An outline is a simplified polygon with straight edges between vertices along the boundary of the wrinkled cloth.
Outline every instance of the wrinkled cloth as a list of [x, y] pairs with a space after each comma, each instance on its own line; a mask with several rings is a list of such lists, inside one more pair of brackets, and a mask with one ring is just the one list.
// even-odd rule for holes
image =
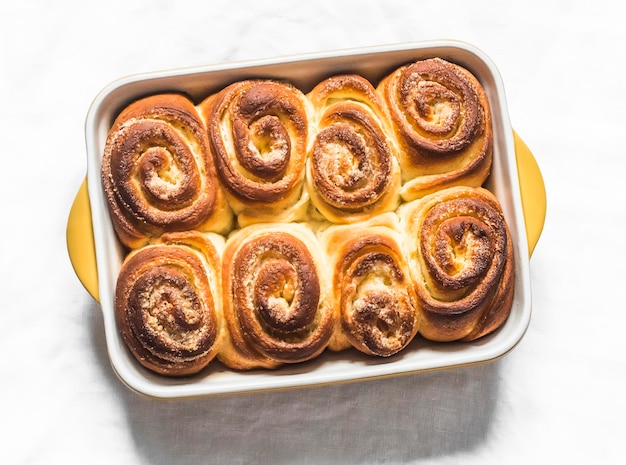
[[[622, 64], [626, 39], [618, 2], [603, 0], [591, 4], [581, 1], [475, 2], [353, 1], [327, 0], [305, 3], [289, 1], [120, 1], [97, 2], [28, 0], [0, 5], [0, 156], [2, 160], [0, 254], [2, 381], [0, 391], [4, 406], [0, 426], [3, 463], [236, 464], [429, 464], [624, 463], [626, 456], [622, 443], [626, 385], [623, 286], [621, 251], [626, 214], [623, 176], [626, 162], [620, 142], [626, 126], [626, 68]], [[478, 365], [378, 380], [291, 390], [173, 401], [153, 400], [131, 391], [117, 378], [109, 362], [100, 307], [79, 283], [68, 258], [65, 233], [69, 211], [86, 171], [84, 119], [96, 94], [115, 79], [136, 73], [338, 49], [435, 39], [459, 39], [480, 48], [495, 62], [503, 78], [512, 125], [532, 151], [542, 171], [548, 195], [547, 221], [530, 263], [533, 314], [529, 328], [520, 343], [501, 359]]]

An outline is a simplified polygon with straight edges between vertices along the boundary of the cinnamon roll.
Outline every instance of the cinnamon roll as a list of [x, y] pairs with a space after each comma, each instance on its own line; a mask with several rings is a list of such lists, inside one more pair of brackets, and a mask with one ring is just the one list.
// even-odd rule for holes
[[204, 125], [200, 116], [192, 102], [182, 95], [174, 94], [148, 96], [127, 106], [116, 119], [108, 134], [102, 162], [102, 181], [114, 228], [121, 242], [129, 248], [137, 248], [147, 244], [150, 239], [166, 232], [196, 229], [202, 231], [225, 232], [231, 227], [232, 216], [217, 180]]
[[352, 346], [365, 354], [383, 357], [388, 357], [402, 350], [414, 339], [419, 327], [419, 315], [410, 272], [404, 254], [397, 216], [393, 213], [387, 213], [360, 224], [332, 226], [321, 234], [320, 240], [329, 258], [329, 265], [333, 271], [333, 288], [336, 313], [336, 327], [329, 348], [333, 350], [341, 350]]
[[306, 212], [308, 203], [303, 195], [304, 170], [309, 121], [308, 103], [303, 93], [288, 83], [269, 80], [244, 80], [232, 84], [205, 99], [199, 106], [205, 119], [219, 177], [226, 190], [230, 203], [238, 217], [239, 225], [244, 226], [252, 223], [272, 221], [295, 221]]
[[494, 331], [503, 324], [510, 314], [514, 292], [514, 257], [511, 236], [499, 202], [492, 193], [482, 188], [452, 187], [403, 205], [399, 211], [403, 226], [404, 238], [412, 268], [416, 292], [422, 315], [420, 333], [425, 338], [437, 341], [474, 340]]
[[282, 364], [301, 362], [315, 358], [327, 347], [333, 328], [333, 317], [329, 287], [320, 267], [322, 260], [315, 235], [303, 225], [295, 224], [258, 224], [245, 227], [227, 239], [223, 262], [224, 279], [223, 284], [224, 308], [229, 334], [218, 357], [225, 365], [235, 369], [275, 368]]
[[346, 223], [363, 220], [380, 213], [395, 210], [399, 203], [400, 171], [395, 155], [396, 149], [388, 135], [389, 119], [380, 95], [366, 79], [357, 75], [342, 75], [329, 78], [319, 83], [307, 96], [311, 102], [315, 116], [315, 129], [308, 155], [306, 183], [312, 203], [327, 220], [336, 223]]
[[[221, 344], [224, 329], [220, 292], [220, 259], [218, 249], [220, 236], [213, 234], [203, 235], [196, 232], [167, 233], [157, 242], [132, 251], [123, 262], [117, 281], [115, 300], [115, 312], [117, 325], [128, 348], [141, 365], [157, 373], [169, 376], [181, 376], [195, 374], [205, 367], [214, 359]], [[215, 244], [209, 237], [214, 238]]]
[[467, 69], [439, 58], [433, 58], [419, 61], [400, 67], [382, 79], [377, 88], [383, 96], [388, 107], [395, 129], [395, 133], [400, 149], [400, 163], [403, 180], [401, 194], [404, 200], [409, 201], [440, 189], [456, 185], [481, 186], [491, 170], [493, 137], [490, 107], [486, 93], [480, 83]]

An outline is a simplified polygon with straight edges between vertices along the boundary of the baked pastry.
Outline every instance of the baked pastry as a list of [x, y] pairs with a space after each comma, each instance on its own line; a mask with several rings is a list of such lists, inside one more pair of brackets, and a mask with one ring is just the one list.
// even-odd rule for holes
[[393, 213], [386, 213], [362, 223], [332, 226], [321, 234], [320, 239], [326, 253], [333, 278], [333, 287], [336, 316], [336, 328], [329, 346], [330, 350], [341, 350], [352, 346], [365, 354], [383, 357], [388, 357], [402, 350], [414, 339], [419, 327], [419, 315], [412, 280], [404, 254], [397, 215]]
[[514, 257], [511, 237], [500, 204], [492, 193], [483, 188], [452, 187], [400, 206], [399, 213], [403, 227], [404, 241], [408, 252], [421, 314], [420, 334], [427, 339], [437, 341], [474, 340], [494, 331], [504, 323], [511, 310], [514, 291]]
[[271, 80], [247, 80], [236, 82], [205, 99], [199, 106], [206, 123], [219, 178], [225, 188], [231, 205], [237, 215], [240, 226], [267, 221], [295, 221], [305, 214], [308, 203], [303, 188], [305, 159], [309, 125], [308, 102], [302, 92], [290, 84]]
[[314, 116], [314, 131], [308, 153], [306, 183], [312, 203], [327, 220], [336, 223], [346, 223], [363, 220], [380, 213], [395, 210], [399, 204], [400, 170], [394, 154], [397, 150], [392, 144], [394, 140], [389, 138], [389, 119], [380, 95], [366, 79], [358, 75], [341, 75], [328, 78], [318, 84], [307, 96], [311, 102]]
[[227, 240], [223, 258], [223, 302], [229, 337], [226, 338], [218, 357], [226, 365], [234, 369], [273, 368], [285, 363], [295, 363], [309, 360], [317, 356], [327, 347], [333, 328], [332, 302], [328, 283], [321, 267], [323, 261], [316, 238], [305, 225], [293, 224], [257, 224], [246, 227], [236, 232]]
[[196, 229], [202, 231], [224, 232], [231, 228], [232, 215], [217, 179], [203, 122], [193, 103], [181, 94], [162, 94], [144, 98], [132, 103], [119, 114], [108, 133], [102, 161], [102, 181], [113, 225], [121, 243], [130, 248], [137, 248], [147, 244], [151, 238], [159, 237], [162, 233]]
[[490, 108], [487, 96], [481, 84], [467, 69], [439, 58], [433, 58], [415, 62], [398, 68], [381, 80], [377, 88], [384, 97], [395, 128], [395, 136], [401, 149], [399, 156], [403, 179], [401, 194], [404, 200], [409, 201], [440, 189], [456, 185], [481, 186], [490, 173], [492, 158], [493, 133]]
[[141, 366], [170, 377], [196, 374], [216, 358], [233, 370], [267, 369], [312, 360], [325, 350], [340, 351], [352, 348], [374, 357], [389, 357], [404, 350], [419, 334], [432, 341], [475, 340], [498, 329], [510, 315], [514, 292], [514, 258], [511, 237], [499, 202], [482, 185], [491, 169], [493, 139], [489, 103], [482, 86], [468, 70], [436, 57], [402, 66], [385, 76], [376, 87], [359, 74], [336, 75], [321, 81], [307, 95], [289, 83], [268, 79], [242, 80], [217, 90], [196, 105], [182, 94], [162, 94], [143, 98], [124, 108], [108, 133], [102, 164], [102, 181], [115, 230], [128, 255], [119, 272], [115, 300], [116, 321], [124, 341]]
[[205, 367], [214, 359], [221, 344], [224, 329], [220, 291], [220, 277], [219, 236], [211, 234], [205, 235], [195, 232], [167, 233], [157, 242], [131, 252], [123, 263], [117, 281], [115, 300], [115, 312], [117, 325], [125, 343], [141, 365], [157, 373], [170, 376], [181, 376], [195, 374]]

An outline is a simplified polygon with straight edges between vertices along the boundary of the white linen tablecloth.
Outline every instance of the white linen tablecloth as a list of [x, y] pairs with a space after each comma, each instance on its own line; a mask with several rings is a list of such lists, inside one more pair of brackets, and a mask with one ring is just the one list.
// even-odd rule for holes
[[[0, 156], [2, 161], [0, 247], [1, 318], [0, 323], [1, 383], [0, 462], [14, 464], [72, 463], [161, 464], [411, 464], [624, 463], [626, 456], [623, 446], [626, 382], [624, 271], [625, 177], [626, 84], [624, 15], [615, 0], [507, 2], [341, 1], [147, 1], [110, 0], [106, 2], [24, 0], [0, 4]], [[120, 382], [110, 367], [99, 306], [80, 285], [68, 258], [64, 234], [69, 210], [86, 170], [84, 119], [94, 96], [112, 80], [134, 73], [336, 49], [447, 38], [465, 41], [483, 50], [497, 65], [504, 80], [512, 125], [536, 155], [549, 195], [545, 228], [531, 261], [533, 313], [529, 329], [519, 346], [500, 360], [482, 365], [366, 382], [294, 390], [165, 402], [139, 396]]]

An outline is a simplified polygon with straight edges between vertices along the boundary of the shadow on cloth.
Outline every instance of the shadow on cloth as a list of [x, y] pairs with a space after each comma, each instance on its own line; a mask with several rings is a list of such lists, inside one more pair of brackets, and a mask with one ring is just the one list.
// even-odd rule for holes
[[[109, 367], [107, 374], [117, 396], [123, 402], [137, 451], [148, 463], [185, 465], [198, 463], [209, 464], [309, 464], [340, 463], [344, 464], [392, 462], [407, 463], [422, 458], [452, 455], [470, 451], [484, 443], [489, 434], [499, 394], [501, 360], [479, 365], [377, 380], [274, 392], [256, 393], [186, 400], [164, 401], [149, 399], [135, 393], [124, 386]], [[94, 341], [103, 360], [108, 359], [103, 338], [96, 337]], [[103, 334], [102, 322], [97, 316], [93, 321], [92, 334]]]

